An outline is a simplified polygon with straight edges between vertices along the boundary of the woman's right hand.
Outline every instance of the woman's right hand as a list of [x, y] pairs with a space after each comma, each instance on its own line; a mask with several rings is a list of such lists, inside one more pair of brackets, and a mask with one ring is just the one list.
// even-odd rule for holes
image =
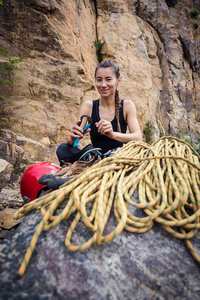
[[75, 140], [77, 138], [81, 139], [83, 136], [83, 130], [80, 126], [81, 120], [78, 120], [75, 125], [74, 125], [70, 131], [70, 137], [74, 139]]
[[70, 143], [72, 145], [73, 145], [76, 138], [82, 139], [83, 137], [83, 129], [79, 126], [81, 122], [81, 120], [78, 120], [75, 125], [71, 128], [69, 136], [70, 140], [67, 142]]

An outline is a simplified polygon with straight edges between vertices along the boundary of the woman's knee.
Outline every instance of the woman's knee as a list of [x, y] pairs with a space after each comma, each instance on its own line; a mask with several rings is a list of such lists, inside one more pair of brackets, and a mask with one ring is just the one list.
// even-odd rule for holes
[[70, 151], [69, 151], [72, 146], [68, 145], [70, 144], [64, 143], [60, 145], [59, 145], [56, 151], [56, 154], [59, 160], [59, 161], [65, 158], [66, 156], [67, 155], [68, 155]]
[[56, 152], [58, 159], [61, 165], [65, 162], [69, 162], [73, 163], [74, 161], [78, 160], [80, 156], [81, 150], [68, 144], [64, 143], [64, 144], [59, 145]]

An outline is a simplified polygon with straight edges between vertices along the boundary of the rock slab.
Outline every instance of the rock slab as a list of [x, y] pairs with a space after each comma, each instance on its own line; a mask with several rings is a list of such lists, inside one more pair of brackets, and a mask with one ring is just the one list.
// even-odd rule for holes
[[[71, 220], [63, 222], [48, 232], [42, 232], [25, 273], [23, 279], [16, 279], [16, 275], [31, 239], [42, 217], [39, 211], [35, 211], [26, 216], [11, 239], [0, 243], [0, 299], [85, 299], [161, 299], [165, 300], [180, 299], [199, 299], [200, 291], [199, 281], [200, 275], [200, 268], [187, 251], [184, 241], [176, 239], [164, 230], [159, 224], [155, 224], [151, 230], [144, 234], [134, 234], [124, 231], [110, 243], [102, 244], [98, 250], [92, 247], [81, 253], [72, 253], [65, 247], [64, 240]], [[84, 224], [80, 222], [74, 235], [75, 243], [81, 244], [91, 236]], [[112, 215], [106, 229], [109, 233], [116, 227], [116, 221]], [[200, 251], [200, 234], [192, 240], [196, 250]]]
[[0, 186], [0, 191], [4, 188], [9, 181], [11, 176], [12, 170], [13, 172], [13, 168], [12, 164], [11, 164], [5, 160], [0, 158], [0, 175], [1, 179]]

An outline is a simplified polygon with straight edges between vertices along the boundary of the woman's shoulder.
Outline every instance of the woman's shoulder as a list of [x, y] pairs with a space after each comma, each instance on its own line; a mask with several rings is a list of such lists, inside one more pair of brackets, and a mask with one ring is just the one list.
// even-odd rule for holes
[[82, 105], [82, 106], [91, 107], [93, 104], [93, 100], [85, 100]]
[[133, 101], [131, 100], [123, 100], [123, 104], [125, 109], [134, 108], [135, 108], [135, 105]]
[[92, 114], [93, 102], [96, 100], [85, 100], [82, 104], [80, 114], [87, 114], [91, 115]]
[[124, 119], [127, 120], [128, 116], [134, 117], [136, 114], [136, 108], [134, 102], [131, 100], [124, 100], [123, 111], [124, 109]]
[[91, 107], [93, 104], [93, 102], [99, 101], [97, 100], [85, 100], [82, 105]]
[[133, 103], [133, 101], [129, 99], [130, 100], [124, 99], [123, 101], [125, 105], [129, 105], [129, 104]]

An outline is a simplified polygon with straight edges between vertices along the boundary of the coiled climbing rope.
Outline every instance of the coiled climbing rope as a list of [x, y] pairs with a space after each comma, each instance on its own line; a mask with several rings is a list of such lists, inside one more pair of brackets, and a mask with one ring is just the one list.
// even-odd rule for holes
[[[103, 243], [111, 242], [124, 229], [133, 233], [143, 233], [149, 230], [155, 222], [159, 223], [173, 236], [184, 240], [193, 258], [200, 264], [200, 258], [189, 240], [196, 234], [200, 227], [200, 176], [199, 155], [190, 145], [175, 137], [163, 137], [151, 145], [143, 142], [130, 142], [125, 145], [112, 156], [102, 160], [84, 172], [75, 177], [56, 190], [25, 205], [14, 214], [13, 218], [18, 219], [35, 209], [40, 209], [43, 217], [31, 241], [18, 272], [19, 277], [23, 276], [39, 236], [43, 230], [48, 231], [57, 225], [62, 221], [66, 220], [73, 214], [74, 218], [66, 235], [65, 242], [66, 247], [73, 252], [86, 250], [93, 244], [97, 248]], [[93, 234], [89, 240], [80, 245], [72, 244], [71, 239], [80, 218]], [[104, 236], [104, 231], [113, 206], [114, 214], [118, 223], [114, 231]], [[134, 215], [134, 208], [142, 209], [145, 214], [144, 218]], [[61, 213], [57, 215], [55, 213], [60, 204], [66, 200], [66, 204]], [[138, 188], [139, 202], [133, 195]], [[87, 208], [90, 202], [91, 207], [89, 214]]]

